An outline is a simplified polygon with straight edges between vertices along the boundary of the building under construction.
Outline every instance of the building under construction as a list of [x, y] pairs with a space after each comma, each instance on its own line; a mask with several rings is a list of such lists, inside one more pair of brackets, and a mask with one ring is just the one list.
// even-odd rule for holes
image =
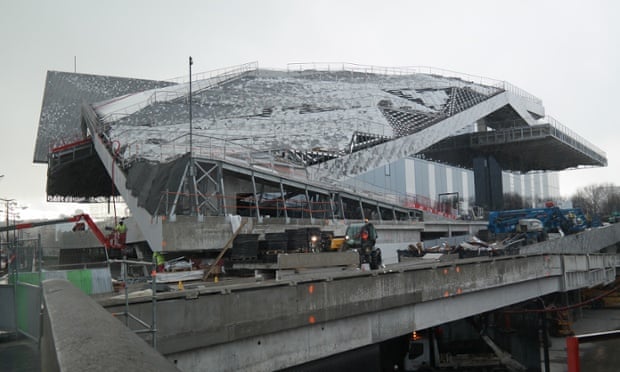
[[289, 64], [285, 70], [260, 69], [255, 62], [171, 81], [155, 81], [48, 71], [33, 161], [48, 164], [48, 201], [100, 201], [119, 194], [128, 206], [144, 239], [154, 251], [220, 249], [235, 231], [226, 215], [254, 217], [246, 229], [253, 232], [265, 224], [323, 224], [333, 221], [368, 219], [384, 223], [464, 216], [476, 205], [488, 209], [501, 209], [505, 192], [514, 192], [529, 200], [558, 197], [557, 171], [582, 166], [607, 166], [606, 154], [547, 115], [540, 99], [506, 82], [430, 68], [390, 68], [344, 64]]

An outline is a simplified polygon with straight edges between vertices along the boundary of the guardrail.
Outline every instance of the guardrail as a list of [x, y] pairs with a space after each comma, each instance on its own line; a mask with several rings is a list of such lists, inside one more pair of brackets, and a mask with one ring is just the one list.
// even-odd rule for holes
[[[155, 103], [164, 102], [168, 102], [185, 97], [189, 94], [187, 85], [190, 80], [188, 76], [186, 80], [164, 88], [158, 88], [124, 96], [104, 102], [94, 108], [102, 122], [110, 123], [121, 119]], [[193, 93], [214, 87], [224, 82], [244, 75], [257, 70], [258, 66], [257, 61], [223, 69], [215, 70], [192, 75], [192, 83], [195, 84]]]
[[[210, 79], [219, 76], [223, 75], [227, 75], [251, 72], [258, 70], [259, 66], [257, 61], [254, 61], [243, 64], [212, 70], [192, 74], [192, 82], [201, 80]], [[163, 80], [179, 84], [189, 83], [189, 76], [187, 75], [177, 77]]]
[[606, 153], [602, 150], [574, 132], [554, 118], [550, 116], [546, 116], [545, 118], [554, 130], [552, 134], [558, 138], [571, 145], [581, 151], [592, 156], [592, 154], [599, 158], [598, 160], [607, 165]]
[[472, 144], [479, 145], [517, 141], [532, 138], [538, 138], [550, 135], [573, 147], [575, 149], [589, 156], [603, 164], [607, 165], [606, 153], [553, 118], [548, 116], [543, 120], [548, 122], [532, 126], [524, 126], [501, 130], [476, 133], [476, 136], [472, 137]]

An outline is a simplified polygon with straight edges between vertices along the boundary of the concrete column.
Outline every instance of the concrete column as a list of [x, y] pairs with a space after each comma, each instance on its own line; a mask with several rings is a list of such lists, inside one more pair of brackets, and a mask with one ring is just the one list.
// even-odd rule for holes
[[485, 118], [480, 118], [480, 119], [476, 121], [476, 132], [485, 132], [487, 131], [487, 127], [486, 120]]
[[499, 210], [503, 209], [503, 184], [501, 167], [495, 158], [491, 156], [480, 156], [475, 158], [473, 162], [474, 168], [475, 192], [476, 204], [480, 205], [489, 210]]

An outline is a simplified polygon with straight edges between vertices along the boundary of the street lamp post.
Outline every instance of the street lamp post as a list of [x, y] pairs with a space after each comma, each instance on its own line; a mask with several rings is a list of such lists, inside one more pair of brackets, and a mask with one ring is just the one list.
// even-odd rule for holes
[[192, 135], [193, 131], [192, 124], [192, 70], [193, 60], [191, 56], [189, 58], [189, 95], [188, 99], [189, 103], [189, 173], [188, 181], [190, 190], [189, 194], [190, 214], [194, 216], [194, 208], [197, 206], [193, 204], [194, 197], [193, 193], [198, 192], [194, 188], [195, 171], [194, 166], [193, 153], [192, 149], [193, 145], [193, 139]]
[[193, 159], [192, 149], [193, 143], [192, 145], [193, 140], [192, 135], [192, 82], [192, 70], [193, 60], [191, 56], [189, 58], [189, 99], [188, 97], [189, 103], [189, 149], [190, 175], [193, 176], [193, 164], [192, 157]]
[[5, 223], [7, 228], [6, 235], [6, 239], [7, 249], [8, 247], [10, 236], [10, 232], [8, 228], [9, 224], [9, 220], [10, 204], [16, 200], [14, 199], [10, 199], [0, 198], [0, 201], [5, 202], [5, 216], [6, 218]]

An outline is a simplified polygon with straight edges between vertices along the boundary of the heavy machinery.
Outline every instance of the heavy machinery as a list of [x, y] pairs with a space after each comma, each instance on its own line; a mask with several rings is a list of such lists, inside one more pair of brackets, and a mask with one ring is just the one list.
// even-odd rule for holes
[[488, 229], [489, 233], [502, 238], [519, 236], [527, 244], [547, 240], [548, 233], [561, 233], [566, 235], [577, 233], [584, 230], [588, 227], [586, 218], [582, 211], [578, 208], [566, 209], [561, 209], [555, 206], [550, 206], [543, 208], [537, 208], [513, 210], [499, 211], [490, 212], [489, 216]]
[[33, 222], [29, 222], [6, 226], [0, 227], [0, 232], [27, 229], [35, 227], [65, 223], [75, 223], [74, 231], [86, 230], [84, 224], [88, 225], [89, 229], [95, 236], [105, 249], [107, 256], [122, 256], [122, 251], [125, 247], [124, 241], [118, 233], [113, 233], [106, 235], [102, 232], [96, 224], [88, 214], [80, 214], [74, 216], [58, 219]]
[[614, 211], [609, 215], [607, 223], [616, 223], [620, 221], [620, 212], [616, 211]]
[[373, 224], [366, 222], [362, 223], [354, 223], [349, 225], [346, 230], [344, 242], [342, 246], [341, 250], [356, 249], [360, 256], [360, 265], [369, 264], [370, 268], [374, 270], [379, 268], [382, 263], [381, 250], [375, 244], [378, 237], [376, 230]]

